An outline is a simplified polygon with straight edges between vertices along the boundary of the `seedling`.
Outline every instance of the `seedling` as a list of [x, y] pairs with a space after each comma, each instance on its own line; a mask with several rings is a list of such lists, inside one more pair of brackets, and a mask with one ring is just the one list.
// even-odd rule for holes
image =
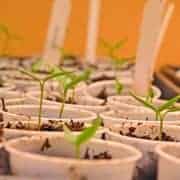
[[152, 103], [154, 96], [155, 98], [155, 93], [153, 89], [154, 88], [150, 88], [148, 92], [148, 95], [146, 97], [146, 101]]
[[48, 74], [48, 72], [52, 72], [53, 71], [53, 67], [52, 67], [48, 64], [46, 64], [42, 58], [37, 58], [35, 62], [31, 65], [31, 70], [33, 73], [37, 73], [40, 72], [42, 67], [46, 68], [45, 71], [46, 69]]
[[[86, 81], [89, 79], [91, 71], [89, 69], [85, 71], [79, 75], [76, 75], [75, 73], [67, 74], [66, 74], [63, 76], [55, 78], [59, 81], [60, 85], [60, 90], [62, 98], [62, 103], [60, 108], [59, 117], [63, 117], [62, 116], [64, 109], [65, 104], [69, 90], [72, 90], [72, 96], [71, 101], [74, 102], [75, 90], [76, 86], [81, 82]], [[56, 73], [57, 72], [60, 70], [56, 69]]]
[[120, 95], [121, 94], [124, 87], [122, 83], [117, 79], [116, 78], [115, 84], [115, 88], [118, 95]]
[[10, 31], [7, 25], [4, 24], [0, 24], [0, 34], [1, 38], [5, 39], [4, 40], [4, 43], [3, 44], [1, 56], [6, 56], [9, 54], [8, 50], [9, 52], [9, 46], [11, 41], [17, 41], [21, 40], [21, 38], [15, 34]]
[[71, 73], [71, 72], [62, 71], [57, 73], [51, 74], [46, 76], [45, 78], [41, 79], [35, 75], [31, 72], [23, 70], [20, 69], [19, 71], [24, 74], [30, 77], [34, 80], [38, 82], [39, 82], [40, 90], [40, 97], [39, 106], [38, 121], [38, 129], [40, 130], [42, 119], [41, 121], [42, 117], [42, 108], [44, 96], [44, 90], [46, 82], [57, 77], [65, 75]]
[[37, 58], [39, 59], [35, 59], [37, 60], [32, 64], [31, 69], [32, 72], [35, 73], [39, 71], [43, 63], [43, 60], [41, 58]]
[[180, 95], [177, 96], [169, 100], [163, 104], [159, 106], [156, 106], [158, 105], [152, 103], [152, 102], [147, 101], [147, 99], [143, 100], [145, 99], [139, 97], [134, 94], [135, 93], [130, 92], [130, 95], [146, 107], [150, 109], [155, 112], [156, 120], [159, 121], [160, 121], [160, 127], [159, 140], [162, 140], [163, 128], [163, 123], [166, 115], [171, 112], [180, 111], [180, 108], [175, 106], [175, 102], [176, 104], [180, 99]]
[[99, 118], [97, 118], [97, 119], [93, 121], [92, 125], [84, 130], [79, 134], [77, 135], [73, 134], [69, 128], [66, 125], [62, 126], [64, 127], [64, 133], [65, 139], [71, 143], [75, 148], [75, 154], [77, 159], [80, 159], [80, 150], [82, 145], [86, 143], [92, 138], [93, 138], [101, 124], [102, 120]]
[[117, 50], [118, 50], [123, 47], [127, 40], [128, 39], [124, 39], [117, 42], [113, 44], [112, 44], [108, 42], [103, 39], [101, 39], [100, 42], [102, 47], [107, 50], [107, 55], [110, 59], [115, 68], [118, 69], [122, 67], [122, 65], [123, 65], [129, 61], [135, 59], [135, 57], [118, 57], [116, 54]]

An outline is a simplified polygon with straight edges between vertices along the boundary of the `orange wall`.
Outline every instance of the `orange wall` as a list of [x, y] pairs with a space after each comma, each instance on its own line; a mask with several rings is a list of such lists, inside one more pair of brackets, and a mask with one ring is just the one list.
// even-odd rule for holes
[[[4, 23], [8, 25], [11, 30], [22, 37], [24, 39], [19, 42], [13, 43], [10, 51], [12, 54], [25, 55], [37, 54], [41, 52], [43, 46], [46, 29], [48, 23], [48, 19], [52, 3], [52, 0], [0, 0], [0, 23]], [[138, 36], [138, 31], [140, 23], [143, 6], [145, 0], [102, 0], [102, 6], [100, 28], [100, 36], [110, 41], [115, 41], [126, 37], [128, 38], [128, 42], [124, 48], [119, 53], [126, 55], [135, 55]], [[65, 47], [73, 52], [81, 54], [84, 53], [86, 29], [87, 20], [88, 0], [72, 0], [73, 6], [72, 14], [65, 44]], [[180, 0], [174, 0], [176, 6], [175, 13], [163, 44], [158, 61], [158, 66], [166, 63], [175, 64], [180, 64], [180, 39], [177, 34], [180, 32], [180, 21], [178, 21], [178, 17], [180, 17]], [[102, 55], [104, 52], [98, 48], [98, 54]]]

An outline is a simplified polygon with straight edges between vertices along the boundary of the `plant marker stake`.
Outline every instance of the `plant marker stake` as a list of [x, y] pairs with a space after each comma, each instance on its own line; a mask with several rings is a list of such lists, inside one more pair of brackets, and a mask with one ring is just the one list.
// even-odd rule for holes
[[53, 5], [52, 12], [50, 20], [49, 25], [46, 42], [45, 43], [43, 58], [48, 63], [46, 64], [58, 65], [60, 57], [59, 54], [59, 50], [58, 48], [63, 46], [65, 38], [66, 30], [68, 24], [68, 20], [70, 15], [71, 7], [70, 1], [68, 0], [54, 0]]
[[[168, 4], [167, 11], [163, 17], [161, 25], [161, 27], [159, 35], [157, 39], [157, 42], [154, 50], [154, 54], [152, 60], [152, 61], [149, 68], [150, 68], [150, 73], [149, 75], [151, 80], [153, 77], [153, 75], [155, 67], [156, 61], [158, 57], [158, 54], [160, 50], [163, 39], [165, 35], [167, 29], [170, 22], [170, 20], [174, 11], [174, 5], [172, 2], [169, 6]], [[151, 84], [150, 81], [149, 84]]]
[[[152, 40], [151, 38], [153, 37], [148, 37], [149, 35], [149, 31], [145, 31], [146, 35], [146, 39], [150, 39], [151, 43], [151, 45], [147, 47], [148, 46], [144, 46], [144, 48], [147, 48], [144, 53], [142, 48], [142, 50], [139, 49], [137, 61], [136, 65], [135, 72], [134, 89], [137, 94], [142, 96], [146, 96], [151, 84], [151, 81], [153, 77], [154, 68], [155, 64], [162, 41], [170, 21], [170, 16], [171, 18], [174, 9], [174, 5], [173, 4], [169, 5], [166, 13], [164, 17], [163, 18], [163, 14], [165, 7], [165, 1], [156, 1], [156, 3], [160, 2], [159, 7], [158, 5], [159, 11], [159, 16], [153, 17], [153, 15], [153, 14], [150, 16], [154, 19], [151, 21], [153, 21], [157, 20], [155, 18], [158, 18], [159, 24], [159, 25], [153, 27], [154, 32], [158, 32], [153, 34], [155, 35]], [[152, 10], [152, 13], [155, 13], [156, 12]], [[148, 53], [148, 48], [150, 48], [151, 48], [149, 51]], [[143, 45], [139, 45], [142, 47], [143, 49]], [[142, 52], [145, 55], [141, 55]]]
[[161, 4], [160, 0], [148, 0], [145, 5], [143, 17], [140, 34], [140, 38], [138, 46], [136, 63], [135, 67], [134, 82], [134, 90], [137, 94], [145, 97], [148, 91], [146, 90], [149, 89], [149, 83], [152, 79], [149, 79], [149, 63], [152, 59], [151, 57], [153, 53], [155, 44], [156, 40], [157, 42], [157, 37], [160, 29], [161, 19], [161, 12], [160, 14], [161, 8]]
[[86, 53], [86, 58], [85, 56], [86, 61], [92, 64], [96, 62], [96, 51], [98, 35], [99, 20], [100, 14], [101, 0], [89, 0], [90, 4], [89, 5], [89, 16], [88, 25], [87, 36]]

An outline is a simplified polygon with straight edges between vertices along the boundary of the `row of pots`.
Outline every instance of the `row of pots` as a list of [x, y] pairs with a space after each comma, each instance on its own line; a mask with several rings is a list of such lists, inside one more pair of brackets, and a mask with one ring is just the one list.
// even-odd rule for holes
[[[103, 80], [97, 76], [108, 73], [117, 77], [117, 72], [110, 70], [102, 72], [97, 69], [97, 74], [93, 74], [95, 82], [89, 84], [81, 83], [75, 90], [75, 104], [66, 104], [61, 118], [59, 118], [59, 110], [62, 103], [53, 99], [58, 92], [56, 83], [52, 81], [46, 86], [42, 112], [42, 121], [40, 131], [38, 128], [39, 98], [40, 94], [38, 84], [31, 80], [17, 80], [11, 81], [10, 85], [15, 86], [5, 90], [0, 88], [0, 97], [4, 98], [6, 105], [0, 113], [1, 124], [4, 135], [2, 139], [0, 154], [7, 154], [0, 157], [4, 157], [8, 158], [8, 172], [15, 176], [10, 178], [19, 178], [27, 177], [40, 180], [60, 179], [65, 180], [86, 180], [95, 179], [114, 180], [118, 179], [131, 180], [149, 180], [158, 178], [158, 180], [178, 180], [179, 157], [178, 152], [180, 148], [179, 141], [180, 137], [179, 133], [180, 129], [179, 125], [180, 113], [176, 112], [169, 113], [165, 120], [162, 142], [158, 139], [159, 131], [159, 123], [155, 119], [155, 114], [138, 103], [133, 98], [128, 95], [132, 85], [132, 78], [125, 73], [129, 72], [119, 72], [125, 75], [118, 79], [126, 86], [118, 97], [115, 88], [115, 80]], [[95, 138], [81, 147], [81, 159], [76, 159], [75, 154], [75, 147], [65, 139], [62, 127], [64, 123], [76, 134], [87, 128], [98, 115], [103, 119], [102, 126], [97, 133]], [[161, 93], [155, 86], [154, 91], [156, 96], [152, 102], [159, 106], [165, 102], [158, 99]], [[19, 87], [26, 87], [25, 89], [17, 88], [17, 83]], [[171, 173], [164, 173], [168, 169]], [[52, 99], [48, 98], [53, 95]], [[5, 178], [0, 176], [0, 179]]]
[[[140, 169], [140, 174], [137, 170], [137, 176], [142, 178], [144, 176], [146, 177], [150, 175], [155, 175], [156, 170], [155, 165], [156, 159], [154, 155], [154, 150], [157, 144], [166, 144], [164, 145], [178, 144], [178, 142], [174, 143], [175, 142], [161, 142], [156, 140], [158, 132], [158, 124], [153, 122], [149, 123], [146, 121], [135, 121], [131, 113], [129, 117], [126, 112], [126, 116], [128, 116], [128, 121], [120, 117], [118, 123], [112, 119], [110, 124], [110, 119], [106, 121], [104, 117], [105, 112], [100, 115], [103, 117], [105, 127], [109, 127], [111, 132], [106, 132], [105, 139], [108, 140], [121, 142], [121, 143], [135, 146], [137, 148], [143, 152], [143, 157], [138, 164], [137, 169]], [[8, 108], [8, 112], [3, 112], [3, 119], [10, 121], [14, 121], [23, 120], [30, 124], [30, 123], [36, 119], [37, 110], [37, 106], [33, 107], [33, 106], [12, 106]], [[33, 133], [26, 131], [21, 130], [5, 129], [5, 137], [11, 138], [18, 137], [26, 135], [30, 136], [34, 134], [38, 135], [42, 135], [42, 132], [35, 132]], [[165, 138], [169, 137], [174, 138], [173, 141], [179, 141], [179, 130], [180, 130], [178, 126], [165, 126], [165, 131], [166, 135]], [[58, 108], [52, 107], [44, 106], [44, 120], [49, 119], [57, 119], [51, 114], [55, 114], [55, 109], [57, 112]], [[84, 115], [88, 116], [81, 119], [84, 122], [89, 122], [95, 118], [95, 114], [91, 112], [91, 113], [87, 114], [87, 111], [84, 111]], [[75, 115], [78, 121], [79, 121], [83, 114], [76, 110], [72, 113], [68, 112], [67, 114], [74, 114], [76, 111], [79, 116]], [[168, 118], [176, 118], [178, 121], [179, 114], [175, 113], [171, 113]], [[45, 131], [44, 135], [48, 135], [53, 134], [57, 136], [60, 133], [51, 133], [53, 132], [47, 133]], [[136, 118], [141, 120], [141, 115], [144, 113], [140, 113]], [[131, 138], [126, 135], [130, 133], [134, 133]], [[150, 114], [150, 112], [144, 112], [145, 115]], [[138, 137], [145, 137], [145, 139], [138, 139]], [[32, 116], [30, 120], [28, 119], [30, 115]], [[142, 174], [142, 169], [146, 170]], [[153, 172], [149, 172], [148, 170], [154, 170]], [[76, 118], [71, 116], [75, 121]], [[147, 168], [144, 168], [144, 163]], [[132, 120], [131, 121], [130, 116], [132, 116]], [[135, 129], [138, 133], [136, 135]], [[12, 135], [10, 137], [8, 133]], [[68, 119], [65, 118], [64, 121]], [[165, 141], [167, 140], [169, 139], [165, 139]], [[26, 117], [26, 119], [23, 118]], [[48, 114], [49, 111], [49, 116]], [[27, 168], [30, 169], [32, 168]]]

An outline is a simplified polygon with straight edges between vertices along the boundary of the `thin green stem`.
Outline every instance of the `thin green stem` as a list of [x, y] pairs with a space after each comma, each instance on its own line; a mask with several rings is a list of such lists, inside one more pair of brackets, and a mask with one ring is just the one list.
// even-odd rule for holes
[[44, 81], [40, 81], [40, 99], [39, 106], [38, 121], [38, 130], [40, 130], [42, 118], [42, 108], [43, 104], [44, 92], [44, 88], [45, 82]]
[[66, 95], [67, 94], [63, 93], [62, 103], [60, 107], [59, 117], [62, 118], [63, 113], [65, 104], [66, 96]]
[[161, 115], [161, 113], [157, 111], [156, 114], [156, 120], [159, 121], [160, 121], [159, 134], [159, 140], [162, 141], [163, 127], [163, 123], [164, 117], [165, 116]]
[[162, 141], [163, 127], [163, 117], [160, 113], [159, 115], [160, 125], [160, 129], [159, 140]]

